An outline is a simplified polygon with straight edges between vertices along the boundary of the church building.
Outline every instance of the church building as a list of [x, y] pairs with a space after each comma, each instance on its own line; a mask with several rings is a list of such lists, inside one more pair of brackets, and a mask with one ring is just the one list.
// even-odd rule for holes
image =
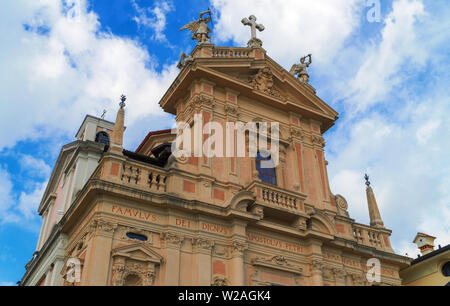
[[[72, 286], [101, 285], [182, 286], [225, 285], [242, 286], [279, 285], [296, 286], [401, 285], [399, 271], [408, 266], [411, 259], [395, 254], [390, 243], [391, 232], [383, 223], [372, 188], [366, 177], [367, 204], [371, 224], [360, 224], [349, 216], [347, 202], [343, 196], [333, 193], [328, 178], [323, 135], [338, 120], [338, 113], [317, 96], [316, 91], [309, 83], [308, 67], [311, 63], [311, 54], [305, 57], [288, 72], [270, 57], [255, 34], [265, 28], [252, 16], [241, 21], [251, 29], [251, 38], [247, 47], [219, 47], [210, 42], [208, 10], [186, 27], [198, 43], [190, 55], [182, 54], [179, 64], [180, 72], [158, 103], [164, 111], [175, 116], [175, 121], [196, 130], [195, 118], [200, 118], [202, 131], [206, 125], [222, 127], [223, 144], [215, 143], [215, 149], [223, 145], [228, 154], [209, 156], [205, 154], [176, 155], [173, 144], [180, 135], [169, 130], [151, 131], [134, 152], [123, 148], [126, 100], [123, 95], [115, 123], [87, 115], [73, 141], [62, 147], [38, 210], [43, 220], [36, 251], [26, 266], [26, 272], [21, 281], [23, 286]], [[265, 134], [260, 128], [257, 133], [273, 141], [267, 152], [257, 150], [256, 154], [251, 154], [252, 137], [247, 130], [239, 143], [238, 129], [227, 129], [240, 123], [247, 127], [272, 126]], [[207, 142], [208, 134], [203, 133], [193, 146]], [[267, 166], [267, 161], [276, 155], [276, 167]], [[237, 154], [243, 141], [246, 155]], [[235, 145], [230, 150], [229, 139], [235, 139]], [[192, 145], [184, 141], [183, 148]]]

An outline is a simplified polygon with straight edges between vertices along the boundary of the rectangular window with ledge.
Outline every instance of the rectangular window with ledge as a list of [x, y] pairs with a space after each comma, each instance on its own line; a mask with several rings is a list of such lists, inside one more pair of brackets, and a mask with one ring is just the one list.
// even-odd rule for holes
[[259, 152], [258, 151], [256, 158], [256, 169], [258, 172], [258, 176], [263, 182], [274, 185], [277, 185], [275, 167], [264, 167], [265, 165], [261, 162], [264, 161], [270, 161], [272, 157], [268, 156], [264, 156]]

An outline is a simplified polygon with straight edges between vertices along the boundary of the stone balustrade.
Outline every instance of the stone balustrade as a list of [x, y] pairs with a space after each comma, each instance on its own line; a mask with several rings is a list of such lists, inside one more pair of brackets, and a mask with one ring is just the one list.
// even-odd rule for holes
[[254, 182], [246, 189], [251, 191], [255, 194], [257, 199], [260, 204], [264, 204], [276, 208], [281, 208], [296, 211], [302, 210], [304, 209], [302, 201], [306, 198], [306, 196], [280, 188], [276, 186], [260, 182]]
[[212, 57], [221, 57], [242, 58], [246, 58], [250, 57], [251, 49], [249, 48], [239, 48], [219, 47], [214, 47], [212, 51]]
[[360, 244], [377, 248], [378, 249], [383, 249], [384, 247], [382, 243], [382, 235], [381, 231], [370, 227], [365, 225], [357, 224], [353, 224], [353, 235], [357, 242]]
[[122, 163], [122, 169], [121, 180], [126, 184], [141, 186], [142, 187], [149, 190], [158, 192], [159, 191], [166, 192], [166, 179], [167, 177], [165, 171], [163, 170], [147, 166], [138, 165], [128, 162]]
[[166, 192], [167, 180], [167, 171], [157, 166], [132, 160], [133, 159], [126, 158], [125, 160], [112, 157], [103, 160], [98, 170], [94, 175], [98, 178], [106, 181], [119, 182], [124, 185], [146, 191], [149, 191], [157, 193], [162, 193]]

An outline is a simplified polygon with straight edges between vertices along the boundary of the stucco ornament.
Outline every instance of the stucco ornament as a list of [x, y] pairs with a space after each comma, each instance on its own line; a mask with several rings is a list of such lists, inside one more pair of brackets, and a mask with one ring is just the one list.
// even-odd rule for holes
[[[208, 26], [207, 23], [211, 22], [211, 12], [212, 11], [208, 10], [199, 14], [199, 18], [197, 21], [193, 21], [189, 23], [182, 27], [179, 31], [186, 29], [190, 29], [189, 30], [192, 34], [191, 39], [193, 40], [197, 40], [198, 44], [209, 44], [210, 42], [211, 34], [210, 36], [211, 30]], [[209, 14], [209, 17], [204, 18], [203, 16], [207, 14]]]
[[282, 95], [280, 91], [274, 86], [274, 79], [272, 71], [269, 67], [265, 67], [261, 69], [260, 69], [258, 73], [249, 79], [254, 89], [284, 100], [286, 100], [286, 97]]
[[[124, 263], [121, 261], [113, 265], [113, 276], [112, 281], [114, 286], [126, 286], [130, 285], [137, 286], [150, 286], [154, 284], [155, 276], [154, 265], [141, 262], [132, 262], [134, 261]], [[136, 281], [131, 284], [127, 283], [127, 277], [132, 276], [130, 275], [136, 276], [137, 281]]]
[[342, 196], [338, 194], [338, 195], [335, 196], [335, 200], [337, 204], [339, 207], [340, 208], [344, 210], [347, 210], [348, 206], [346, 199]]
[[262, 69], [253, 77], [252, 84], [255, 89], [261, 91], [268, 93], [272, 92], [273, 84], [273, 76], [270, 67], [266, 67]]
[[338, 279], [343, 279], [345, 278], [347, 274], [345, 270], [337, 268], [333, 268], [332, 271], [334, 275], [335, 278]]
[[[301, 58], [300, 60], [300, 64], [294, 64], [291, 69], [290, 73], [295, 76], [298, 76], [299, 81], [303, 83], [308, 83], [309, 81], [309, 76], [307, 72], [307, 68], [309, 67], [312, 62], [312, 56], [313, 55], [309, 54], [308, 55]], [[308, 57], [309, 61], [307, 63], [306, 60]]]
[[213, 280], [211, 285], [214, 286], [228, 286], [228, 280], [224, 277], [215, 276]]
[[315, 271], [322, 271], [323, 267], [323, 262], [319, 260], [316, 259], [312, 261], [311, 266], [312, 270]]

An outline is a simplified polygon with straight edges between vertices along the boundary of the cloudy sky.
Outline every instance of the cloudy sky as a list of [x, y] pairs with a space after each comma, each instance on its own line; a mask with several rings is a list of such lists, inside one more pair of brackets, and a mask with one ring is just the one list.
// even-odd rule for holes
[[209, 7], [213, 10], [213, 43], [225, 46], [246, 46], [250, 30], [241, 25], [240, 19], [254, 13], [267, 30], [259, 34], [269, 55], [287, 69], [303, 55], [313, 53], [313, 63], [310, 70], [310, 82], [317, 90], [318, 95], [340, 113], [340, 118], [333, 129], [325, 134], [329, 175], [333, 192], [346, 196], [351, 216], [361, 223], [368, 223], [363, 174], [369, 173], [385, 225], [393, 231], [392, 242], [396, 252], [416, 257], [418, 252], [411, 242], [417, 232], [421, 231], [438, 237], [436, 244], [447, 245], [450, 241], [450, 101], [449, 97], [450, 71], [450, 8], [446, 0], [320, 0], [188, 0], [2, 0], [0, 4], [0, 219], [0, 285], [13, 284], [24, 274], [24, 266], [34, 252], [41, 222], [36, 210], [61, 146], [71, 141], [86, 114], [99, 115], [106, 109], [106, 119], [114, 120], [120, 94], [125, 93], [128, 97], [125, 140], [126, 149], [135, 149], [148, 131], [170, 127], [173, 118], [163, 113], [157, 103], [178, 72], [175, 66], [181, 51], [190, 52], [194, 46], [189, 34], [177, 30]]

